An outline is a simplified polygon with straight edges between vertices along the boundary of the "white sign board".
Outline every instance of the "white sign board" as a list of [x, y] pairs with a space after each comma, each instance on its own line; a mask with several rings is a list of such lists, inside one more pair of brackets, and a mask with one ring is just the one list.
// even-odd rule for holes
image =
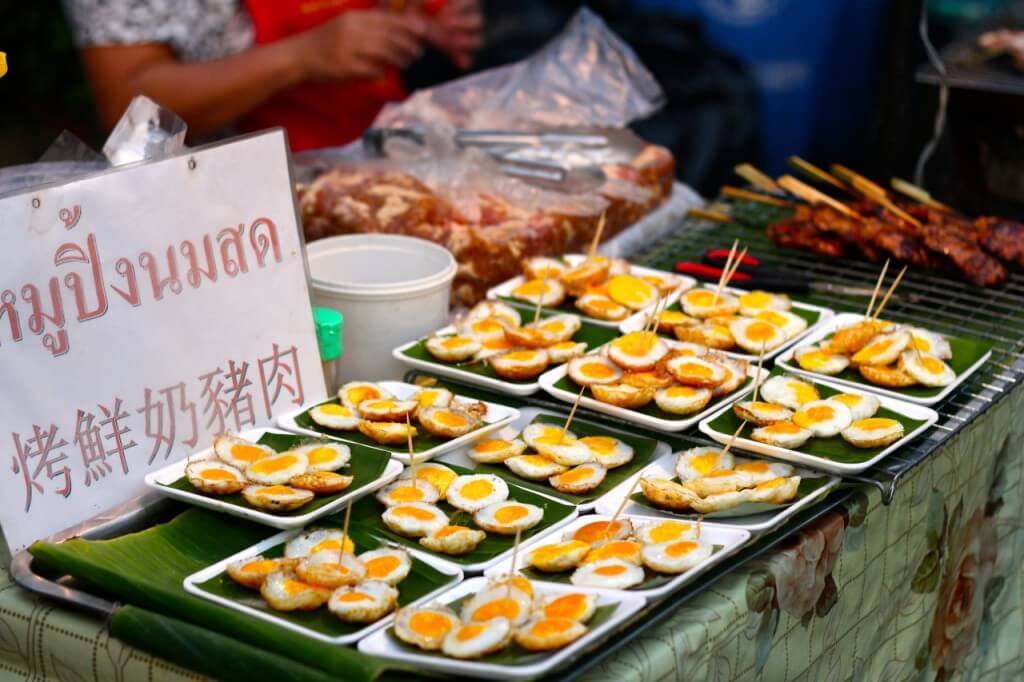
[[154, 162], [115, 170], [59, 186], [0, 199], [0, 225], [5, 243], [0, 252], [0, 375], [4, 399], [0, 417], [1, 490], [0, 523], [12, 550], [83, 521], [142, 492], [145, 472], [208, 446], [213, 434], [270, 424], [274, 415], [326, 395], [310, 307], [302, 239], [297, 223], [284, 134], [276, 131]]

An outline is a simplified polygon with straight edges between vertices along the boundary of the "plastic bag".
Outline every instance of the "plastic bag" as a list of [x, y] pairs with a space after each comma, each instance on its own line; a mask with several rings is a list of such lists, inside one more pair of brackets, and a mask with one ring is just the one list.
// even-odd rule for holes
[[437, 87], [415, 93], [403, 103], [388, 105], [375, 120], [374, 127], [397, 127], [446, 125], [455, 128], [488, 129], [533, 129], [542, 127], [593, 126], [621, 128], [656, 111], [664, 101], [663, 91], [629, 46], [612, 33], [600, 18], [585, 8], [577, 13], [561, 34], [528, 59], [503, 67], [468, 76]]

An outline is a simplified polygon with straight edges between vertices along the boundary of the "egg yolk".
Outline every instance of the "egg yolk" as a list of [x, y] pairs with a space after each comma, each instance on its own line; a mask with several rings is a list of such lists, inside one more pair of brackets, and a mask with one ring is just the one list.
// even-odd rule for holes
[[408, 518], [423, 521], [427, 521], [435, 519], [435, 514], [427, 510], [414, 507], [407, 507], [393, 507], [391, 511], [392, 515], [402, 518]]
[[535, 623], [531, 629], [534, 635], [540, 637], [555, 636], [563, 633], [570, 629], [574, 624], [573, 620], [562, 618], [546, 618]]
[[511, 347], [511, 346], [507, 339], [503, 337], [490, 339], [483, 342], [482, 344], [485, 349], [492, 350], [503, 350]]
[[650, 352], [657, 337], [653, 333], [645, 332], [632, 332], [621, 337], [613, 342], [614, 346], [624, 353], [631, 356], [643, 356]]
[[503, 450], [512, 444], [508, 441], [497, 439], [489, 439], [478, 443], [474, 449], [479, 452], [493, 453]]
[[204, 470], [200, 473], [200, 477], [205, 480], [212, 481], [220, 481], [237, 480], [236, 475], [226, 470], [218, 468], [209, 468]]
[[818, 350], [816, 351], [810, 351], [801, 355], [798, 359], [800, 366], [808, 370], [818, 370], [822, 368], [827, 364], [831, 357], [829, 354], [823, 351]]
[[409, 627], [412, 631], [424, 636], [432, 638], [442, 638], [451, 628], [453, 623], [449, 617], [439, 614], [431, 612], [416, 612], [410, 618], [408, 622]]
[[545, 618], [565, 618], [576, 619], [585, 613], [588, 601], [587, 595], [578, 593], [573, 593], [561, 596], [551, 601], [544, 607], [543, 611]]
[[494, 517], [497, 522], [505, 524], [514, 522], [526, 517], [529, 513], [527, 508], [517, 505], [509, 505], [497, 509], [494, 513]]
[[579, 442], [600, 454], [604, 455], [609, 454], [615, 450], [619, 442], [614, 438], [602, 436], [590, 436], [580, 439]]
[[779, 332], [778, 327], [766, 322], [755, 322], [747, 326], [746, 330], [746, 334], [749, 339], [755, 341], [767, 341], [773, 339]]
[[926, 356], [921, 358], [920, 360], [923, 367], [929, 374], [941, 374], [944, 369], [944, 363], [935, 358]]
[[929, 341], [923, 337], [913, 336], [912, 338], [912, 342], [916, 349], [922, 352], [931, 352], [931, 345]]
[[[441, 346], [448, 349], [455, 349], [466, 345], [470, 343], [470, 340], [462, 337], [450, 337], [445, 339], [441, 342]], [[349, 392], [350, 400], [353, 391]]]
[[690, 459], [690, 464], [697, 472], [703, 476], [712, 472], [719, 462], [719, 452], [710, 452], [695, 456]]
[[694, 387], [684, 386], [673, 386], [666, 389], [666, 395], [671, 398], [689, 398], [695, 396], [697, 392]]
[[479, 636], [485, 630], [485, 626], [474, 624], [464, 626], [459, 629], [455, 636], [457, 640], [463, 642], [471, 640]]
[[687, 315], [680, 311], [666, 311], [661, 314], [658, 321], [663, 324], [670, 325], [682, 324], [692, 319]]
[[609, 542], [594, 549], [590, 553], [586, 558], [588, 562], [613, 558], [620, 558], [624, 559], [633, 558], [639, 556], [641, 548], [639, 544], [635, 542], [626, 540]]
[[694, 362], [687, 362], [679, 365], [676, 369], [677, 372], [684, 375], [707, 379], [711, 378], [713, 374], [713, 370], [712, 368], [702, 364]]
[[342, 593], [338, 598], [338, 601], [345, 603], [352, 603], [366, 601], [374, 601], [373, 597], [365, 593], [354, 591]]
[[434, 414], [433, 419], [443, 426], [451, 428], [461, 428], [467, 425], [468, 421], [462, 416], [456, 413], [447, 411], [439, 411]]
[[535, 563], [543, 565], [554, 561], [570, 553], [589, 546], [581, 541], [574, 540], [567, 542], [543, 546], [533, 551], [530, 559]]
[[346, 395], [349, 401], [353, 404], [358, 406], [363, 400], [379, 398], [380, 394], [376, 388], [369, 386], [359, 386], [350, 388], [347, 392]]
[[443, 470], [432, 466], [420, 468], [416, 472], [416, 479], [428, 482], [440, 491], [445, 490], [450, 482], [456, 478], [456, 474], [450, 470]]
[[259, 489], [259, 493], [266, 495], [276, 496], [285, 495], [292, 495], [297, 492], [290, 487], [279, 485], [275, 485], [273, 486], [267, 486]]
[[538, 355], [535, 351], [516, 351], [504, 355], [502, 359], [511, 362], [531, 362], [537, 359]]
[[266, 451], [254, 445], [241, 443], [232, 445], [230, 449], [232, 456], [240, 460], [251, 463], [269, 456]]
[[307, 457], [310, 464], [313, 465], [322, 464], [331, 461], [337, 457], [337, 451], [330, 447], [323, 446], [313, 449], [307, 453]]
[[834, 410], [830, 406], [824, 405], [818, 405], [794, 414], [793, 420], [798, 424], [802, 426], [823, 422], [832, 419], [834, 415]]
[[425, 496], [425, 492], [415, 485], [409, 485], [407, 486], [400, 486], [391, 490], [388, 494], [389, 499], [401, 502], [410, 502], [423, 500]]
[[543, 444], [560, 444], [563, 440], [563, 431], [560, 427], [546, 426], [542, 430], [541, 434], [537, 439], [537, 441]]
[[366, 573], [369, 578], [380, 578], [385, 577], [397, 569], [402, 564], [398, 557], [391, 555], [383, 555], [371, 559], [365, 563]]
[[888, 429], [897, 424], [895, 420], [884, 418], [869, 418], [858, 421], [855, 425], [857, 428], [868, 431], [874, 431]]
[[657, 293], [652, 285], [637, 278], [629, 275], [617, 275], [608, 283], [609, 293], [614, 300], [623, 303], [630, 303], [634, 305], [642, 305], [654, 297]]
[[545, 294], [549, 289], [548, 285], [541, 280], [532, 280], [521, 285], [515, 289], [515, 294], [522, 296], [539, 296]]
[[859, 404], [862, 400], [860, 396], [852, 394], [840, 394], [831, 397], [830, 399], [841, 403], [850, 408], [852, 408]]
[[484, 479], [477, 479], [463, 485], [459, 491], [460, 496], [464, 497], [471, 500], [479, 500], [485, 498], [494, 492], [494, 487], [491, 481]]
[[482, 605], [473, 612], [471, 620], [478, 621], [487, 621], [497, 617], [504, 617], [510, 620], [514, 620], [518, 615], [520, 611], [520, 604], [517, 600], [510, 598], [500, 598], [488, 602]]
[[770, 465], [765, 462], [754, 461], [756, 462], [745, 462], [740, 464], [735, 467], [736, 471], [751, 473], [764, 473], [770, 470]]
[[795, 400], [801, 404], [819, 399], [819, 395], [816, 389], [811, 385], [800, 382], [791, 382], [788, 386], [794, 393]]
[[783, 477], [779, 477], [762, 483], [757, 485], [755, 489], [762, 490], [773, 489], [779, 487], [787, 480]]
[[714, 292], [703, 290], [694, 290], [696, 291], [691, 291], [686, 294], [686, 300], [691, 304], [697, 306], [710, 306], [714, 299]]
[[606, 364], [597, 362], [582, 364], [579, 368], [580, 373], [584, 376], [589, 378], [601, 380], [605, 379], [609, 379], [615, 376], [615, 371]]
[[322, 413], [333, 416], [341, 416], [345, 417], [352, 416], [351, 410], [341, 405], [334, 403], [329, 403], [327, 404], [321, 405], [319, 409]]
[[289, 595], [296, 595], [311, 589], [310, 586], [298, 581], [292, 580], [285, 580], [282, 585], [284, 592]]
[[564, 322], [559, 320], [549, 322], [545, 323], [540, 326], [540, 329], [551, 334], [558, 334], [563, 332], [566, 328]]
[[885, 352], [892, 345], [892, 341], [889, 338], [869, 344], [855, 355], [865, 359], [875, 357]]
[[480, 333], [493, 333], [503, 329], [503, 326], [496, 320], [492, 318], [486, 318], [486, 319], [475, 322], [472, 326], [473, 331]]
[[743, 295], [739, 299], [740, 304], [745, 307], [756, 309], [764, 308], [768, 306], [772, 299], [771, 293], [760, 291], [754, 291]]
[[760, 312], [756, 315], [756, 319], [781, 327], [787, 322], [787, 318], [779, 312], [771, 310], [765, 310]]
[[650, 536], [653, 543], [658, 544], [675, 540], [691, 530], [691, 525], [682, 523], [672, 522], [659, 524], [650, 530]]
[[448, 525], [437, 531], [434, 535], [437, 538], [444, 538], [469, 529], [468, 527], [456, 525]]
[[561, 342], [551, 347], [551, 350], [568, 350], [574, 348], [578, 343], [570, 340], [570, 341]]
[[801, 428], [800, 426], [792, 422], [780, 422], [764, 427], [768, 433], [788, 434], [795, 434], [800, 432]]
[[615, 535], [621, 527], [620, 522], [616, 521], [610, 524], [605, 521], [598, 521], [587, 524], [578, 529], [574, 535], [574, 539], [589, 543], [593, 543]]
[[364, 409], [375, 410], [389, 410], [396, 407], [395, 401], [391, 400], [376, 400], [371, 402], [367, 402], [365, 405], [360, 404]]
[[616, 576], [626, 572], [627, 568], [621, 565], [613, 564], [614, 565], [601, 566], [594, 569], [595, 574], [603, 576]]
[[264, 559], [251, 562], [244, 565], [241, 569], [242, 572], [247, 573], [268, 573], [272, 572], [277, 568], [278, 562], [270, 559]]
[[595, 298], [587, 301], [587, 306], [600, 313], [609, 314], [615, 313], [621, 309], [621, 306], [610, 300], [603, 298]]
[[261, 474], [276, 473], [295, 465], [299, 460], [293, 455], [281, 455], [276, 457], [268, 458], [258, 461], [252, 465], [252, 471]]
[[588, 480], [593, 474], [592, 469], [586, 468], [577, 468], [566, 472], [558, 476], [559, 482], [563, 484], [573, 484], [582, 482]]
[[674, 543], [668, 546], [665, 551], [668, 556], [677, 558], [685, 555], [693, 551], [698, 548], [698, 544], [693, 542], [685, 541]]
[[551, 461], [540, 455], [526, 455], [520, 457], [520, 461], [527, 466], [547, 468], [551, 463]]
[[733, 476], [736, 473], [734, 469], [721, 469], [723, 470], [714, 471], [705, 475], [704, 478], [717, 478]]

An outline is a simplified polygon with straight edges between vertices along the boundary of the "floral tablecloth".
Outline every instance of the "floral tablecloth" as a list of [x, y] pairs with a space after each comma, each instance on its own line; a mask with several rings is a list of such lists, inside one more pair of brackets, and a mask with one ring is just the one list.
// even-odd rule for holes
[[[663, 680], [1017, 680], [1024, 677], [1024, 499], [1021, 485], [1024, 466], [1024, 389], [1019, 388], [945, 444], [902, 482], [892, 506], [883, 506], [875, 489], [857, 492], [841, 510], [831, 512], [766, 557], [723, 578], [587, 676], [592, 681]], [[104, 622], [56, 606], [13, 585], [6, 574], [0, 576], [0, 679], [82, 681], [195, 680], [201, 677], [110, 638]]]

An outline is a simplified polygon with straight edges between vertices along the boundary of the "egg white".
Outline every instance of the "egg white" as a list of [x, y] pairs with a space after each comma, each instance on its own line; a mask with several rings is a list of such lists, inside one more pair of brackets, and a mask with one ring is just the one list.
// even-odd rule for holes
[[[792, 421], [802, 427], [811, 430], [817, 437], [829, 437], [834, 436], [851, 424], [852, 417], [849, 409], [841, 402], [829, 400], [820, 400], [806, 403], [793, 414]], [[831, 415], [824, 418], [817, 416], [817, 412], [831, 410]]]
[[867, 418], [854, 421], [847, 428], [842, 431], [842, 437], [856, 447], [878, 447], [891, 444], [904, 436], [904, 428], [901, 423], [893, 419], [883, 418]]
[[484, 531], [463, 526], [444, 526], [420, 538], [419, 544], [431, 551], [451, 555], [463, 555], [473, 551], [487, 536]]
[[232, 434], [220, 434], [214, 438], [213, 447], [215, 455], [222, 461], [241, 471], [245, 470], [249, 464], [260, 459], [276, 454], [273, 449], [265, 445], [251, 442]]
[[740, 401], [733, 404], [732, 409], [739, 418], [760, 426], [768, 425], [779, 422], [788, 421], [792, 416], [792, 411], [780, 405], [758, 401]]
[[588, 355], [571, 360], [567, 366], [567, 375], [577, 384], [583, 386], [591, 386], [601, 384], [610, 384], [618, 382], [622, 376], [622, 369], [612, 361], [604, 357], [596, 355]]
[[845, 393], [832, 396], [828, 399], [840, 402], [847, 406], [851, 413], [851, 417], [854, 421], [868, 418], [874, 415], [880, 407], [880, 402], [878, 398], [870, 394], [850, 393]]
[[814, 435], [812, 431], [801, 427], [791, 422], [781, 422], [755, 429], [751, 433], [751, 438], [756, 441], [788, 449], [795, 449], [801, 446]]
[[397, 606], [399, 592], [393, 586], [381, 581], [369, 580], [354, 586], [342, 587], [334, 591], [328, 601], [328, 610], [344, 622], [373, 623], [389, 613]]
[[717, 298], [717, 302], [713, 302], [714, 298], [714, 291], [706, 289], [693, 289], [683, 294], [680, 303], [685, 313], [693, 317], [705, 318], [723, 315], [729, 315], [737, 313], [740, 307], [738, 299], [729, 293], [722, 292]]
[[639, 528], [637, 532], [638, 539], [645, 544], [659, 544], [697, 538], [696, 524], [672, 519], [648, 522]]
[[378, 501], [389, 507], [401, 504], [416, 502], [432, 504], [440, 498], [440, 491], [428, 481], [418, 478], [414, 481], [407, 478], [400, 479], [386, 486], [378, 491], [375, 496]]
[[596, 462], [609, 469], [625, 465], [633, 459], [634, 449], [628, 444], [616, 438], [608, 436], [589, 436], [580, 438], [578, 442], [586, 446], [591, 452]]
[[664, 411], [673, 414], [685, 415], [699, 412], [709, 403], [712, 397], [712, 390], [707, 388], [700, 388], [688, 386], [670, 386], [659, 390], [655, 393], [654, 400], [657, 406]]
[[570, 582], [574, 585], [607, 589], [627, 589], [644, 581], [645, 575], [643, 568], [637, 565], [618, 559], [609, 559], [582, 565], [574, 571], [570, 578]]
[[401, 609], [396, 614], [394, 625], [395, 634], [403, 641], [426, 651], [435, 651], [440, 649], [445, 636], [453, 629], [459, 626], [461, 622], [452, 610], [442, 605], [435, 604], [427, 607], [412, 607]]
[[956, 374], [950, 366], [936, 356], [911, 350], [903, 352], [900, 356], [899, 367], [923, 386], [936, 387], [946, 386], [956, 381]]
[[186, 478], [192, 486], [205, 493], [219, 495], [236, 493], [242, 490], [247, 484], [244, 474], [236, 468], [223, 462], [214, 460], [200, 460], [188, 464], [185, 469]]
[[494, 438], [480, 441], [473, 446], [466, 454], [476, 462], [487, 463], [501, 463], [508, 459], [522, 454], [526, 449], [526, 443], [520, 439], [506, 440]]
[[[476, 525], [486, 531], [504, 535], [513, 535], [518, 531], [525, 531], [535, 526], [543, 520], [543, 511], [540, 507], [530, 504], [512, 501], [504, 501], [492, 504], [475, 512], [473, 518]], [[506, 515], [515, 514], [515, 518]]]
[[514, 625], [519, 625], [527, 621], [532, 609], [532, 597], [514, 586], [510, 588], [502, 586], [487, 588], [471, 597], [463, 606], [460, 615], [463, 622], [486, 622], [496, 619], [506, 618]]
[[448, 518], [442, 510], [432, 504], [413, 502], [389, 507], [382, 513], [381, 518], [385, 525], [394, 532], [400, 535], [417, 538], [433, 533], [448, 524]]
[[335, 403], [328, 403], [314, 407], [309, 410], [309, 415], [312, 420], [319, 425], [330, 429], [346, 431], [356, 429], [362, 418], [357, 413], [342, 405]]
[[390, 585], [396, 585], [407, 577], [412, 567], [412, 561], [408, 552], [395, 548], [381, 548], [359, 554], [357, 558], [365, 567], [367, 579], [384, 582]]
[[504, 480], [497, 476], [491, 474], [460, 475], [449, 486], [446, 492], [446, 499], [448, 503], [460, 510], [472, 513], [491, 505], [508, 499], [509, 493], [508, 487]]
[[478, 658], [505, 648], [512, 639], [514, 631], [510, 622], [503, 618], [496, 618], [484, 623], [475, 623], [463, 624], [454, 628], [446, 635], [441, 649], [444, 654], [453, 658], [466, 659]]
[[736, 345], [749, 352], [756, 354], [763, 352], [768, 352], [782, 345], [787, 339], [782, 328], [769, 322], [754, 318], [739, 318], [730, 323], [729, 330], [735, 341]]
[[739, 314], [752, 317], [763, 310], [789, 311], [792, 305], [790, 298], [784, 294], [773, 293], [761, 290], [754, 290], [738, 296]]
[[831, 353], [816, 345], [798, 347], [794, 353], [794, 357], [802, 369], [830, 376], [838, 374], [844, 370], [851, 364], [847, 356], [836, 353]]
[[536, 481], [543, 480], [568, 470], [569, 467], [561, 465], [541, 455], [517, 455], [504, 460], [504, 464], [514, 473], [523, 478]]
[[777, 404], [792, 410], [799, 410], [804, 403], [820, 400], [820, 395], [814, 386], [806, 382], [787, 376], [773, 376], [763, 382], [760, 388], [760, 393], [764, 401]]
[[348, 407], [351, 411], [359, 412], [358, 408], [360, 403], [365, 400], [385, 400], [395, 398], [392, 394], [375, 383], [360, 381], [353, 381], [345, 384], [338, 390], [338, 396], [344, 406]]
[[790, 340], [799, 335], [807, 328], [808, 324], [807, 320], [796, 314], [788, 311], [776, 310], [765, 310], [756, 314], [754, 318], [758, 320], [768, 322], [782, 329], [785, 339]]
[[693, 568], [710, 557], [713, 552], [713, 548], [710, 544], [697, 540], [691, 539], [644, 546], [641, 555], [642, 563], [653, 571], [665, 574], [678, 574], [683, 573]]
[[308, 460], [305, 454], [295, 451], [286, 451], [253, 462], [245, 469], [245, 477], [252, 482], [267, 485], [282, 485], [287, 483], [294, 477], [305, 473], [308, 465]]
[[910, 334], [904, 331], [897, 331], [890, 333], [877, 335], [862, 348], [855, 353], [851, 359], [852, 363], [858, 365], [883, 366], [889, 365], [897, 361], [910, 342]]
[[580, 495], [595, 489], [603, 482], [607, 474], [607, 468], [595, 461], [577, 466], [567, 471], [549, 478], [550, 485], [557, 490], [564, 493]]
[[720, 364], [699, 357], [678, 356], [670, 359], [666, 364], [666, 368], [680, 384], [702, 388], [713, 388], [722, 382], [726, 376], [726, 369]]
[[679, 453], [676, 465], [676, 473], [681, 481], [687, 481], [703, 477], [718, 470], [728, 470], [733, 468], [735, 459], [731, 452], [725, 452], [719, 447], [704, 446], [689, 449]]
[[922, 352], [930, 354], [942, 360], [950, 360], [953, 356], [951, 347], [949, 341], [943, 336], [937, 333], [925, 329], [917, 328], [911, 328], [909, 332], [912, 338], [913, 347]]
[[563, 439], [563, 430], [561, 426], [553, 424], [536, 423], [532, 423], [525, 428], [521, 434], [522, 438], [529, 447], [536, 449], [539, 444], [556, 444], [562, 442], [573, 442], [577, 440], [576, 435], [570, 431], [565, 431]]
[[312, 443], [295, 448], [295, 452], [301, 453], [307, 457], [307, 472], [328, 471], [335, 471], [347, 465], [351, 457], [351, 451], [347, 445], [335, 442], [324, 441]]
[[574, 304], [576, 308], [590, 317], [604, 320], [615, 321], [622, 320], [630, 316], [631, 310], [615, 302], [610, 298], [601, 294], [587, 293], [577, 298]]

